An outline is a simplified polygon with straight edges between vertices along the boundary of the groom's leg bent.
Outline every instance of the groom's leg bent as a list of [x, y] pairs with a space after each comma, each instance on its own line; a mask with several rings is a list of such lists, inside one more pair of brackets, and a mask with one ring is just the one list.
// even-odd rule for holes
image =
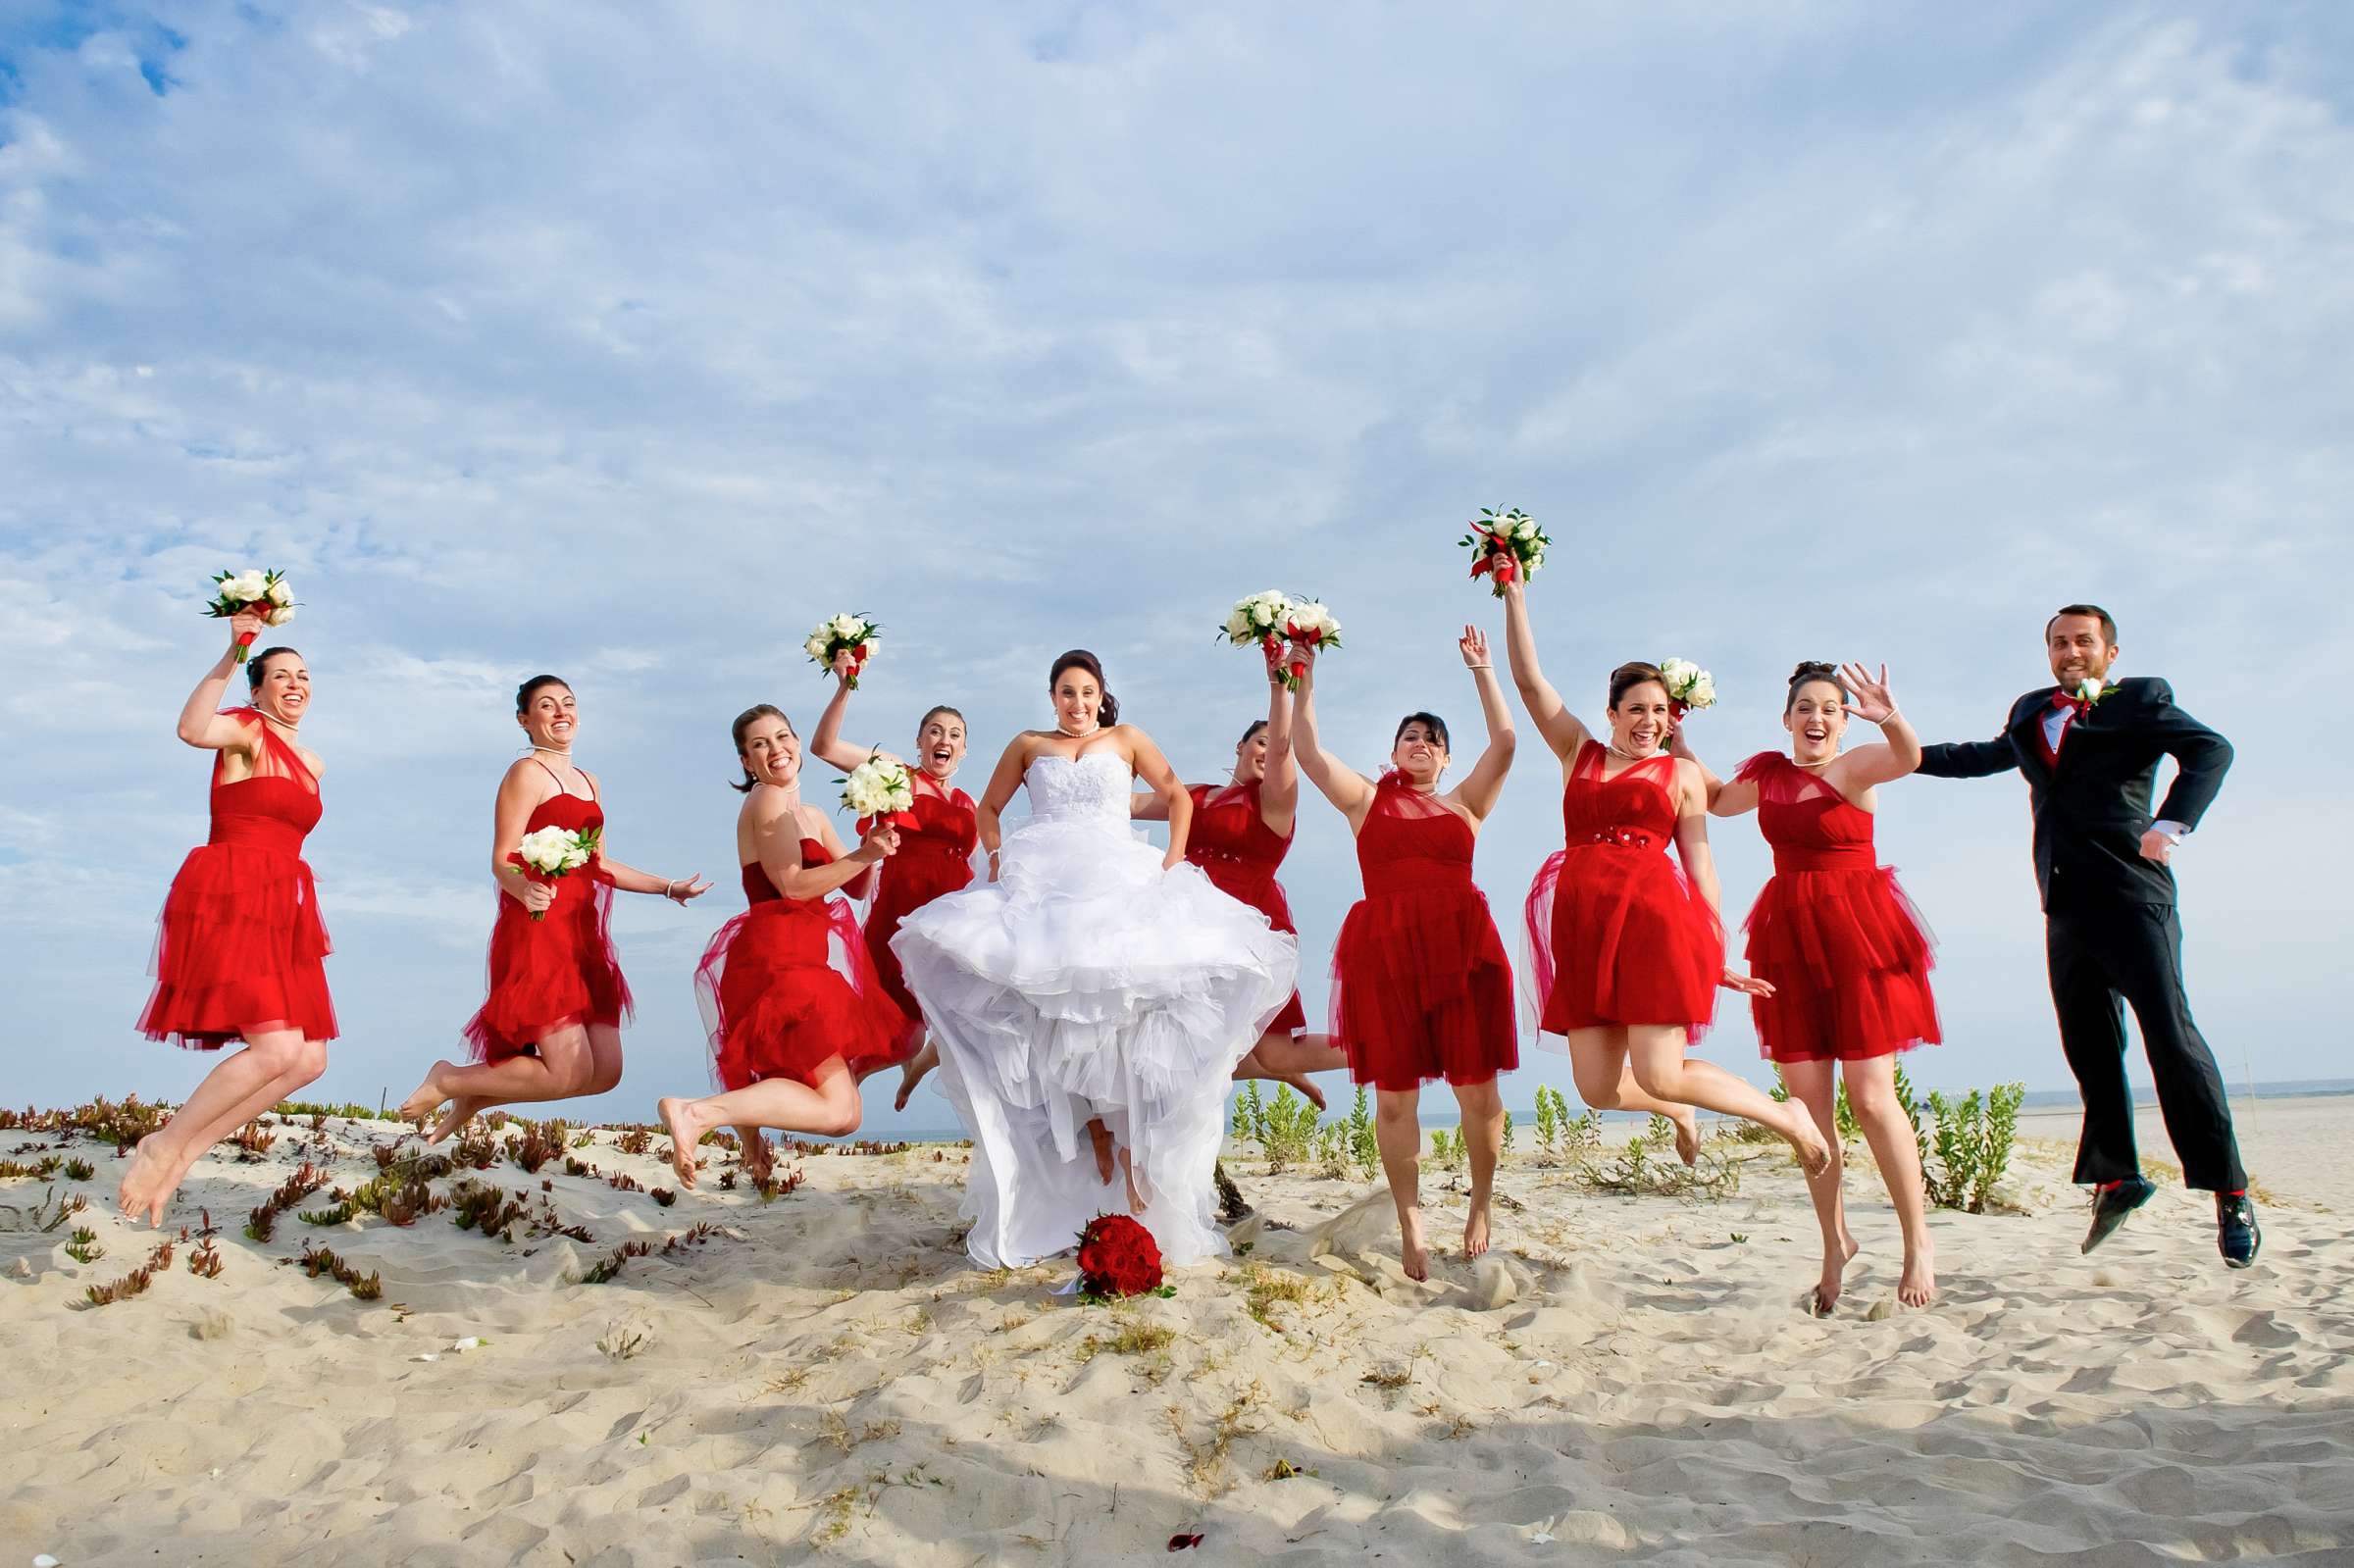
[[2181, 976], [2179, 918], [2174, 905], [2144, 905], [2132, 907], [2129, 920], [2122, 923], [2111, 971], [2132, 1008], [2143, 1038], [2162, 1116], [2191, 1189], [2239, 1192], [2247, 1186], [2222, 1074], [2189, 1010]]
[[2138, 1173], [2130, 1092], [2125, 1074], [2122, 1004], [2103, 962], [2104, 925], [2119, 918], [2118, 911], [2077, 911], [2055, 908], [2047, 915], [2047, 959], [2051, 990], [2064, 1051], [2079, 1088], [2083, 1114], [2073, 1181], [2084, 1184], [2120, 1181]]

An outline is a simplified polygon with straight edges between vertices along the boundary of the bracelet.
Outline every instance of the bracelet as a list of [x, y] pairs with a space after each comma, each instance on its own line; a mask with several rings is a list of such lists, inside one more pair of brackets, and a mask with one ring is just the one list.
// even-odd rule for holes
[[677, 900], [676, 880], [666, 881], [661, 894], [668, 899]]
[[1477, 664], [1466, 665], [1466, 669], [1471, 671], [1488, 670], [1493, 668], [1492, 663], [1481, 663]]

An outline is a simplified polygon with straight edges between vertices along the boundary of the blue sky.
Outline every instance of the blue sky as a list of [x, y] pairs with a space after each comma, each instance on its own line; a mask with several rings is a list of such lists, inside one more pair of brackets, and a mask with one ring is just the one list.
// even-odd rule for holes
[[[173, 715], [216, 644], [192, 609], [220, 566], [280, 565], [299, 584], [329, 809], [314, 844], [344, 1028], [323, 1093], [402, 1093], [480, 1000], [491, 788], [514, 748], [512, 685], [541, 668], [572, 679], [623, 858], [732, 885], [730, 717], [764, 699], [812, 724], [825, 691], [796, 645], [821, 614], [872, 609], [893, 640], [853, 713], [858, 735], [900, 745], [934, 700], [971, 715], [974, 789], [1010, 730], [1045, 720], [1045, 661], [1082, 643], [1189, 778], [1214, 778], [1258, 699], [1255, 673], [1207, 634], [1233, 597], [1274, 583], [1326, 596], [1349, 626], [1324, 697], [1333, 743], [1371, 769], [1399, 713], [1427, 705], [1476, 729], [1453, 630], [1500, 617], [1461, 577], [1458, 525], [1483, 503], [1526, 506], [1559, 541], [1536, 593], [1548, 673], [1589, 713], [1619, 659], [1679, 653], [1711, 666], [1726, 698], [1698, 733], [1720, 766], [1776, 740], [1780, 678], [1801, 657], [1884, 659], [1928, 738], [1978, 737], [2041, 673], [2036, 635], [2052, 606], [2089, 596], [2121, 617], [2127, 671], [2160, 674], [2238, 745], [2239, 765], [2181, 865], [2193, 1001], [2232, 1080], [2342, 1076], [2348, 742], [2328, 712], [2346, 662], [2354, 417], [2354, 23], [2333, 7], [1773, 4], [1458, 8], [1004, 7], [948, 20], [931, 8], [0, 5], [0, 644], [26, 678], [1, 700], [13, 745], [0, 810], [0, 935], [13, 958], [6, 1100], [186, 1090], [206, 1064], [133, 1037], [156, 907], [204, 818], [205, 760], [173, 740]], [[1881, 842], [1938, 933], [1948, 1044], [1914, 1061], [1923, 1083], [2067, 1085], [2046, 999], [2021, 784], [1909, 781], [1884, 791]], [[732, 894], [686, 911], [630, 899], [618, 933], [642, 1007], [611, 1116], [705, 1079], [688, 974]], [[1558, 829], [1558, 775], [1532, 744], [1481, 844], [1478, 873], [1507, 924]], [[1356, 873], [1339, 819], [1311, 801], [1287, 877], [1304, 925], [1311, 1014]], [[1766, 867], [1751, 826], [1717, 827], [1729, 905], [1745, 910]], [[1708, 1053], [1756, 1073], [1747, 1020], [1730, 1008]], [[1567, 1079], [1561, 1057], [1534, 1053], [1509, 1097]]]

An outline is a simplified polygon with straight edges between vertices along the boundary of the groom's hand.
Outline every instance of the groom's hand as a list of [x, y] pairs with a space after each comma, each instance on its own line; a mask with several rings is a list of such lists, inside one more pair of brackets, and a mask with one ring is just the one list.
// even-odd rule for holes
[[2175, 841], [2166, 834], [2154, 827], [2144, 833], [2140, 839], [2139, 852], [2143, 858], [2163, 866], [2171, 864], [2171, 856], [2175, 846]]

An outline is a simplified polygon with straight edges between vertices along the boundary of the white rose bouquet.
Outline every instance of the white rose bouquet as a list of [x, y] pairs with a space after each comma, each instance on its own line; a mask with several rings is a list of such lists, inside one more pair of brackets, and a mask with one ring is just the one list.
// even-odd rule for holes
[[1670, 701], [1671, 714], [1678, 723], [1691, 711], [1705, 709], [1715, 704], [1716, 696], [1712, 674], [1690, 661], [1679, 658], [1668, 658], [1660, 665]]
[[882, 756], [878, 750], [843, 780], [842, 804], [858, 818], [858, 831], [863, 837], [878, 823], [911, 828], [916, 825], [913, 814], [914, 794], [911, 778], [903, 764]]
[[[550, 825], [526, 835], [507, 858], [510, 866], [528, 882], [551, 885], [595, 858], [602, 831], [594, 827], [575, 832]], [[545, 910], [535, 910], [530, 916], [535, 922], [544, 920]]]
[[1469, 574], [1472, 578], [1489, 577], [1496, 596], [1503, 596], [1506, 584], [1516, 580], [1525, 582], [1543, 564], [1550, 539], [1529, 516], [1516, 507], [1505, 509], [1483, 508], [1480, 516], [1468, 525], [1469, 531], [1459, 544], [1472, 549], [1475, 556]]
[[846, 683], [854, 690], [864, 664], [880, 648], [879, 626], [867, 614], [838, 614], [815, 628], [804, 642], [804, 649], [810, 659], [826, 671], [831, 671], [839, 654], [848, 652], [853, 660], [853, 670]]
[[[260, 615], [272, 629], [285, 625], [294, 617], [294, 603], [287, 581], [281, 572], [248, 569], [241, 572], [222, 571], [211, 580], [218, 590], [204, 611], [210, 619], [231, 619], [250, 610]], [[239, 635], [234, 654], [235, 663], [244, 663], [257, 632], [246, 632]]]
[[1279, 590], [1268, 589], [1237, 601], [1218, 633], [1236, 647], [1258, 646], [1271, 662], [1280, 655], [1286, 619], [1294, 607], [1290, 598]]
[[[1318, 653], [1341, 646], [1341, 627], [1337, 619], [1322, 601], [1293, 601], [1286, 615], [1284, 625], [1285, 635], [1293, 645], [1313, 647]], [[1283, 672], [1287, 689], [1298, 690], [1305, 674], [1305, 662], [1294, 658]]]

